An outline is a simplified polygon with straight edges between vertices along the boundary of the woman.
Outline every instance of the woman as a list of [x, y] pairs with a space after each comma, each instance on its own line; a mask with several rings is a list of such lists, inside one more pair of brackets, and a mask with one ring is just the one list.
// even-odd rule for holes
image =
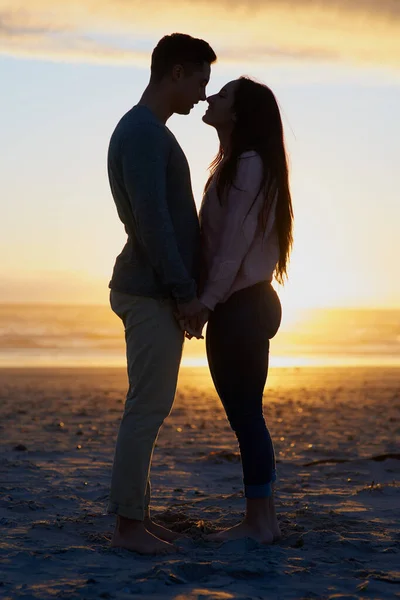
[[216, 129], [220, 140], [220, 151], [211, 166], [211, 175], [206, 185], [200, 216], [202, 239], [202, 280], [200, 284], [200, 300], [205, 308], [197, 323], [193, 320], [187, 325], [199, 333], [208, 317], [206, 347], [211, 375], [231, 426], [237, 436], [241, 454], [246, 505], [244, 522], [211, 537], [215, 539], [234, 539], [248, 536], [264, 543], [271, 543], [281, 537], [275, 510], [272, 485], [275, 479], [275, 459], [272, 441], [263, 417], [262, 400], [268, 369], [269, 341], [277, 332], [281, 319], [280, 301], [271, 284], [274, 275], [279, 284], [285, 281], [292, 242], [292, 228], [293, 216], [281, 117], [275, 97], [268, 87], [245, 77], [226, 84], [218, 94], [207, 98], [209, 106], [202, 120]]

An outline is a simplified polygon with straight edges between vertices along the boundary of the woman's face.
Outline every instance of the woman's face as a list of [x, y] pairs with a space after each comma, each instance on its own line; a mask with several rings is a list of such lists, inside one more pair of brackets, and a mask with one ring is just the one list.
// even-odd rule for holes
[[203, 117], [203, 121], [207, 124], [219, 129], [225, 129], [233, 126], [235, 119], [235, 115], [233, 111], [234, 100], [236, 89], [238, 85], [238, 80], [234, 80], [223, 86], [219, 93], [207, 97], [207, 101], [209, 105], [207, 110]]

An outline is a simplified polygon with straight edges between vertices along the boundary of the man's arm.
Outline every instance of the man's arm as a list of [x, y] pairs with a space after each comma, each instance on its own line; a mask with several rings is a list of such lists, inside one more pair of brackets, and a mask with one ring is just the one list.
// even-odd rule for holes
[[140, 242], [146, 252], [150, 262], [163, 284], [169, 289], [172, 296], [179, 302], [188, 302], [196, 296], [196, 283], [189, 275], [181, 257], [177, 244], [175, 234], [166, 199], [166, 181], [168, 157], [168, 145], [164, 135], [156, 125], [144, 124], [136, 127], [124, 141], [122, 149], [122, 167], [124, 183], [130, 200]]

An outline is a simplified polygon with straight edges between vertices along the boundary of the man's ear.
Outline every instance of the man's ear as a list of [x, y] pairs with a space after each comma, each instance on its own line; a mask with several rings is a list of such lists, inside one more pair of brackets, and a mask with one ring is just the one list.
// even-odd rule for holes
[[172, 70], [172, 77], [173, 81], [178, 81], [184, 78], [184, 69], [182, 65], [177, 64], [176, 66], [175, 64]]

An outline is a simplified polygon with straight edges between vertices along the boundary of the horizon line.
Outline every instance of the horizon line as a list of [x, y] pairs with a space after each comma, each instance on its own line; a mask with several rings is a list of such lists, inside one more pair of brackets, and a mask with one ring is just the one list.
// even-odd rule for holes
[[[31, 307], [35, 306], [68, 308], [73, 307], [86, 307], [111, 308], [109, 303], [100, 302], [80, 302], [82, 303], [72, 302], [67, 303], [65, 302], [27, 301], [23, 302], [5, 301], [0, 301], [0, 307], [24, 307], [28, 306]], [[379, 305], [361, 305], [357, 306], [351, 305], [332, 306], [328, 305], [314, 305], [307, 306], [301, 305], [297, 307], [292, 307], [301, 310], [324, 310], [339, 311], [343, 310], [348, 311], [378, 311], [400, 311], [400, 304], [398, 305], [389, 305], [385, 306]]]

